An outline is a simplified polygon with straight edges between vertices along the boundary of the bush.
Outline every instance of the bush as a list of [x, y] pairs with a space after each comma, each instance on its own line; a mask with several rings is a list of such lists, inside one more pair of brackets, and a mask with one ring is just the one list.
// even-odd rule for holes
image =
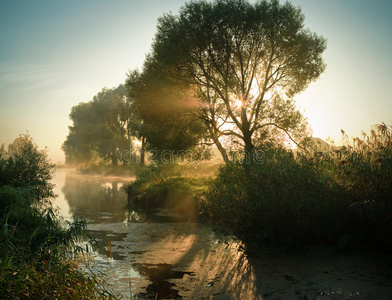
[[8, 152], [4, 150], [4, 145], [0, 146], [0, 186], [8, 185], [20, 189], [28, 189], [35, 195], [28, 198], [35, 202], [42, 201], [49, 198], [54, 197], [53, 190], [53, 186], [50, 182], [54, 172], [55, 165], [50, 163], [46, 150], [39, 150], [37, 146], [29, 135], [22, 135], [9, 146]]
[[77, 244], [81, 234], [85, 228], [85, 223], [77, 220], [66, 228], [62, 226], [61, 221], [56, 215], [50, 203], [49, 198], [54, 196], [50, 181], [55, 166], [49, 162], [45, 151], [40, 151], [28, 135], [19, 137], [5, 152], [4, 146], [0, 146], [0, 299], [7, 299], [82, 299], [115, 298], [95, 274], [87, 275], [79, 270], [75, 261], [71, 260], [76, 251], [81, 251]]
[[206, 190], [209, 182], [209, 178], [203, 177], [182, 177], [177, 174], [177, 169], [175, 165], [157, 165], [153, 164], [136, 170], [137, 180], [124, 188], [128, 195], [128, 199], [138, 207], [145, 208], [153, 208], [162, 207], [174, 209], [186, 215], [194, 215], [198, 213], [198, 203], [200, 195]]
[[326, 243], [335, 241], [342, 227], [342, 220], [339, 214], [340, 204], [338, 193], [331, 194], [320, 181], [315, 171], [309, 166], [300, 164], [296, 161], [292, 152], [281, 148], [265, 150], [265, 160], [263, 164], [244, 164], [237, 162], [222, 167], [217, 177], [208, 191], [204, 205], [204, 210], [211, 219], [223, 225], [244, 241], [250, 247], [259, 247], [262, 243], [286, 248], [295, 248], [315, 242]]
[[351, 145], [343, 132], [346, 142], [343, 147], [332, 147], [324, 152], [316, 148], [294, 154], [290, 151], [280, 148], [265, 149], [264, 164], [244, 164], [237, 162], [222, 167], [217, 177], [206, 194], [206, 199], [203, 204], [205, 214], [218, 223], [223, 225], [245, 242], [248, 249], [266, 244], [293, 249], [308, 245], [335, 244], [342, 250], [369, 249], [373, 250], [392, 251], [392, 213], [392, 127], [384, 124], [377, 125], [368, 138], [365, 134], [363, 139], [355, 138]]

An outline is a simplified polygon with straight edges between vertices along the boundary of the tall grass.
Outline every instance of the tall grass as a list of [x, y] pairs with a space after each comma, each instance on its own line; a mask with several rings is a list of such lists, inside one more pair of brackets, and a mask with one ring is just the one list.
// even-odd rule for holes
[[26, 135], [21, 137], [6, 151], [4, 146], [0, 146], [0, 299], [80, 299], [115, 298], [114, 294], [106, 287], [104, 282], [95, 274], [87, 274], [82, 272], [73, 258], [76, 252], [82, 250], [78, 246], [78, 240], [85, 227], [85, 222], [76, 220], [67, 227], [63, 227], [59, 218], [50, 204], [50, 197], [54, 196], [50, 180], [55, 166], [49, 162], [45, 151], [39, 150], [30, 137]]
[[325, 187], [312, 167], [298, 163], [291, 152], [282, 148], [265, 149], [265, 163], [246, 165], [236, 162], [223, 167], [207, 193], [204, 205], [204, 213], [212, 220], [222, 225], [244, 241], [248, 246], [248, 250], [253, 251], [264, 245], [275, 246], [291, 249], [314, 243], [334, 243], [342, 229], [343, 223], [341, 203], [339, 198], [340, 190], [333, 193]]
[[350, 140], [342, 129], [342, 138], [344, 143], [342, 147], [334, 147], [321, 153], [313, 151], [313, 155], [308, 156], [308, 160], [329, 186], [333, 184], [338, 186], [345, 191], [346, 196], [342, 201], [349, 211], [347, 215], [351, 223], [344, 238], [354, 237], [358, 247], [373, 248], [392, 251], [392, 242], [389, 237], [392, 231], [392, 127], [383, 123], [372, 127], [370, 137], [364, 133], [361, 138], [357, 137]]
[[205, 213], [212, 220], [223, 225], [245, 242], [251, 251], [266, 245], [272, 245], [287, 249], [296, 249], [309, 245], [337, 245], [343, 250], [366, 249], [374, 249], [386, 251], [392, 251], [392, 243], [389, 237], [392, 233], [392, 160], [391, 126], [384, 124], [375, 126], [369, 137], [365, 135], [362, 139], [356, 138], [350, 143], [344, 132], [345, 145], [339, 148], [335, 147], [322, 151], [316, 147], [294, 154], [290, 150], [279, 148], [265, 148], [264, 164], [245, 164], [237, 162], [222, 167], [207, 193], [203, 204]]

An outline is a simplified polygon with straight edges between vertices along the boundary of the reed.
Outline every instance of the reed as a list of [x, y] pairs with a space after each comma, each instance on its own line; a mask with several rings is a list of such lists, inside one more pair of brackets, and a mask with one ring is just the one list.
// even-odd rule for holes
[[392, 242], [390, 238], [392, 230], [392, 126], [384, 123], [374, 126], [369, 136], [365, 135], [350, 140], [342, 129], [343, 146], [321, 150], [316, 146], [307, 146], [304, 151], [294, 153], [290, 150], [277, 147], [264, 148], [264, 164], [245, 164], [237, 162], [222, 167], [206, 194], [203, 209], [205, 215], [218, 224], [222, 225], [246, 243], [249, 249], [256, 249], [268, 245], [276, 246], [282, 249], [296, 249], [312, 245], [335, 245], [342, 250], [351, 250], [367, 249], [392, 252]]
[[80, 239], [86, 228], [86, 223], [81, 220], [75, 220], [65, 225], [51, 205], [50, 198], [54, 196], [50, 180], [55, 166], [49, 162], [45, 151], [40, 151], [29, 136], [21, 136], [16, 144], [5, 151], [4, 145], [0, 147], [0, 299], [116, 299], [115, 294], [110, 290], [101, 276], [93, 272], [85, 273], [75, 258], [78, 254], [90, 250], [79, 246]]

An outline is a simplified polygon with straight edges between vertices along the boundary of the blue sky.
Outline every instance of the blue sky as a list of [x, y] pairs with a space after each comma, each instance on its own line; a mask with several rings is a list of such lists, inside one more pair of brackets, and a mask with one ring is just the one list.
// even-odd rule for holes
[[[65, 160], [60, 148], [68, 132], [68, 127], [71, 123], [68, 116], [72, 106], [89, 100], [104, 87], [113, 87], [125, 81], [127, 71], [141, 67], [155, 33], [157, 18], [170, 11], [175, 13], [186, 1], [177, 0], [157, 1], [153, 0], [141, 1], [89, 1], [7, 1], [1, 0], [0, 8], [0, 142], [8, 144], [20, 134], [28, 131], [41, 148], [47, 146], [54, 162]], [[392, 124], [392, 93], [389, 86], [392, 81], [392, 33], [392, 17], [392, 1], [338, 0], [292, 0], [293, 5], [301, 6], [305, 17], [305, 26], [328, 39], [328, 47], [324, 55], [327, 66], [325, 73], [302, 94], [296, 97], [298, 106], [303, 109], [313, 127], [314, 135], [324, 139], [330, 135], [339, 144], [341, 127], [351, 136], [359, 136], [362, 130], [369, 131], [371, 125], [383, 121]]]

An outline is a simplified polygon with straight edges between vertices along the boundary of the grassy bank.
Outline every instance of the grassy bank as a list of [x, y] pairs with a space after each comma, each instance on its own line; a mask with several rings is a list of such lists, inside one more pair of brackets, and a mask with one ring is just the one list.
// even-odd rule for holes
[[207, 189], [210, 181], [210, 177], [200, 176], [195, 177], [183, 176], [177, 165], [157, 165], [153, 164], [146, 167], [140, 168], [136, 171], [137, 177], [136, 181], [125, 187], [129, 200], [133, 202], [136, 206], [147, 209], [160, 207], [172, 209], [186, 216], [197, 216], [199, 212], [199, 200]]

